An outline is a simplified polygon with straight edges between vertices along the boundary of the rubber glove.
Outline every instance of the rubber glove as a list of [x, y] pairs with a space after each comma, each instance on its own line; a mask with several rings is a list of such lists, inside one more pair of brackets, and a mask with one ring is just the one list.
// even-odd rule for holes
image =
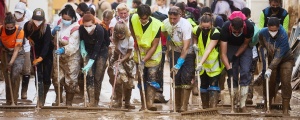
[[62, 47], [58, 49], [54, 52], [59, 55], [66, 53], [65, 52], [65, 51], [64, 47]]
[[55, 26], [51, 32], [52, 36], [55, 36], [57, 31], [60, 31], [60, 27], [59, 26]]
[[80, 45], [80, 52], [82, 57], [85, 58], [87, 56], [87, 52], [85, 48], [85, 45], [83, 40], [81, 40]]
[[270, 78], [272, 70], [271, 69], [267, 69], [267, 72], [266, 70], [264, 77], [265, 75], [265, 79], [266, 79]]
[[167, 41], [171, 41], [171, 36], [169, 34], [167, 37]]
[[196, 71], [202, 71], [203, 67], [201, 64], [199, 64], [196, 69]]
[[145, 62], [143, 61], [141, 61], [138, 67], [139, 67], [140, 70], [144, 70]]
[[193, 48], [196, 55], [199, 50], [198, 45], [197, 44], [193, 44]]
[[233, 55], [231, 61], [233, 63], [239, 58], [235, 55]]
[[88, 64], [83, 67], [85, 68], [82, 68], [82, 72], [86, 74], [87, 74], [87, 73], [92, 66], [94, 62], [94, 60], [93, 59], [89, 59], [88, 63], [86, 63]]
[[44, 58], [40, 57], [38, 58], [33, 60], [33, 66], [34, 66], [41, 62], [43, 59]]
[[233, 70], [231, 68], [227, 70], [227, 73], [228, 77], [232, 77], [233, 75]]
[[179, 69], [180, 69], [183, 64], [185, 60], [183, 58], [179, 58], [177, 61], [177, 64], [173, 67], [171, 71], [174, 72], [175, 72], [176, 75]]

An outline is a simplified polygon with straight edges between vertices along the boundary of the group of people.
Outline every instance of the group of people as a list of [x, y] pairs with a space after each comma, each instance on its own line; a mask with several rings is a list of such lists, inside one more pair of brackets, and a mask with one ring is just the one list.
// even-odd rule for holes
[[[26, 99], [26, 93], [30, 76], [31, 63], [35, 68], [38, 88], [39, 107], [44, 105], [47, 93], [52, 82], [55, 88], [56, 100], [52, 105], [56, 106], [63, 102], [61, 98], [63, 88], [66, 93], [66, 106], [72, 106], [72, 101], [75, 93], [83, 93], [85, 83], [89, 99], [88, 107], [94, 107], [98, 105], [102, 83], [106, 68], [114, 91], [112, 97], [114, 103], [112, 107], [121, 109], [124, 98], [125, 102], [124, 108], [135, 109], [130, 103], [134, 80], [138, 80], [142, 105], [141, 110], [147, 109], [154, 111], [158, 110], [154, 104], [157, 94], [162, 96], [163, 86], [163, 79], [162, 75], [166, 48], [170, 51], [168, 55], [170, 63], [170, 77], [174, 79], [175, 99], [175, 110], [181, 112], [188, 111], [188, 103], [192, 89], [197, 88], [194, 84], [201, 82], [200, 91], [203, 109], [217, 107], [219, 100], [220, 88], [219, 84], [227, 71], [228, 79], [228, 88], [233, 87], [233, 91], [229, 90], [233, 96], [235, 105], [241, 107], [236, 110], [242, 112], [248, 112], [245, 105], [247, 100], [252, 99], [253, 93], [252, 86], [253, 74], [259, 54], [265, 66], [262, 71], [263, 79], [269, 80], [270, 85], [270, 101], [276, 94], [275, 85], [281, 83], [283, 103], [283, 113], [288, 114], [289, 104], [291, 97], [291, 74], [294, 63], [293, 55], [288, 42], [287, 28], [289, 15], [280, 5], [280, 0], [269, 0], [270, 6], [262, 11], [259, 24], [255, 25], [251, 18], [251, 12], [249, 8], [238, 6], [227, 15], [216, 14], [210, 7], [198, 7], [196, 0], [188, 0], [188, 4], [180, 2], [169, 8], [165, 16], [163, 12], [154, 17], [153, 12], [159, 12], [160, 8], [153, 11], [149, 5], [141, 4], [140, 0], [133, 0], [133, 5], [136, 9], [131, 11], [125, 3], [117, 4], [115, 16], [111, 9], [104, 10], [100, 17], [93, 7], [82, 2], [75, 8], [67, 4], [59, 13], [60, 18], [52, 24], [53, 28], [46, 24], [44, 11], [39, 8], [34, 10], [31, 18], [26, 18], [26, 3], [20, 2], [16, 5], [14, 13], [7, 13], [4, 23], [0, 30], [2, 51], [1, 62], [6, 68], [3, 72], [10, 75], [11, 87], [8, 83], [10, 79], [6, 79], [6, 104], [12, 104], [10, 90], [13, 91], [13, 102], [17, 102], [19, 86], [19, 76], [23, 74], [21, 99]], [[197, 19], [197, 13], [193, 13], [188, 10], [193, 8], [201, 11]], [[227, 1], [217, 0], [214, 7], [218, 6], [219, 2], [229, 2]], [[234, 79], [232, 87], [229, 79]], [[202, 81], [197, 81], [198, 74]], [[86, 77], [86, 83], [83, 82], [83, 77]], [[266, 57], [264, 50], [268, 52]], [[160, 2], [166, 1], [156, 0]]]

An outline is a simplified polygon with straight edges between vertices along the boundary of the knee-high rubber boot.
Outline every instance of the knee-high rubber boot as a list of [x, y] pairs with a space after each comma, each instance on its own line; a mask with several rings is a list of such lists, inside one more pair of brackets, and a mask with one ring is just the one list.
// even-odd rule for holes
[[54, 88], [56, 95], [55, 103], [52, 103], [52, 106], [58, 106], [58, 94], [60, 97], [60, 103], [62, 103], [63, 102], [62, 97], [63, 88], [61, 85], [60, 89], [60, 93], [58, 93], [58, 87], [54, 87]]
[[[47, 101], [46, 100], [47, 94], [49, 90], [50, 86], [51, 85], [44, 85], [44, 101]], [[44, 102], [44, 103], [45, 103], [46, 102]]]
[[241, 112], [243, 113], [247, 113], [248, 112], [245, 105], [248, 94], [248, 92], [249, 86], [241, 86], [240, 97], [240, 104]]
[[141, 88], [140, 87], [140, 91], [141, 105], [142, 106], [140, 110], [140, 111], [145, 110], [145, 108], [144, 104], [145, 100], [143, 98], [143, 93]]
[[192, 86], [192, 94], [196, 96], [198, 96], [199, 95], [198, 84], [197, 82], [199, 81], [194, 80], [194, 82]]
[[247, 97], [246, 104], [248, 104], [252, 105], [253, 103], [253, 99], [252, 101], [253, 97], [253, 85], [249, 85], [248, 96]]
[[89, 101], [88, 107], [95, 107], [95, 95], [94, 88], [92, 87], [88, 87], [87, 89]]
[[123, 91], [122, 89], [122, 85], [116, 85], [114, 99], [115, 97], [114, 101], [114, 105], [111, 107], [116, 108], [121, 108], [122, 106], [122, 97], [123, 99], [122, 95]]
[[45, 96], [44, 91], [44, 86], [43, 82], [38, 82], [39, 87], [38, 85], [38, 90], [39, 96], [38, 94], [39, 100], [38, 98], [39, 102], [38, 100], [39, 106], [40, 107], [44, 106], [45, 101], [45, 97], [43, 96]]
[[22, 80], [22, 84], [21, 95], [21, 99], [27, 99], [27, 93], [28, 87], [30, 76], [31, 75], [23, 75]]
[[122, 88], [124, 89], [125, 99], [125, 108], [128, 109], [135, 109], [135, 106], [131, 105], [130, 101], [132, 92], [132, 89], [130, 89]]
[[290, 105], [290, 99], [283, 99], [282, 103], [283, 107], [283, 115], [289, 116], [289, 110], [288, 112]]
[[175, 107], [177, 108], [175, 108], [177, 112], [181, 112], [180, 111], [182, 104], [181, 100], [182, 98], [182, 88], [175, 88]]
[[156, 89], [155, 88], [151, 86], [147, 86], [146, 91], [146, 101], [147, 109], [153, 111], [157, 111], [157, 108], [153, 105], [155, 97]]
[[209, 98], [209, 108], [216, 108], [219, 100], [219, 91], [215, 90], [209, 90], [208, 92], [209, 96], [208, 100]]
[[201, 96], [202, 106], [203, 109], [209, 108], [209, 93], [207, 92], [201, 92]]
[[182, 102], [181, 100], [182, 106], [180, 111], [183, 112], [187, 111], [188, 109], [188, 104], [191, 91], [191, 89], [183, 89], [182, 92], [183, 97], [182, 95]]
[[[238, 103], [237, 98], [238, 97], [237, 91], [239, 90], [237, 88], [233, 88], [233, 96], [231, 95], [231, 90], [230, 90], [231, 88], [229, 88], [229, 95], [230, 95], [230, 99], [231, 99], [231, 97], [233, 97], [233, 105], [234, 105], [235, 109], [237, 108], [237, 103]], [[231, 102], [231, 101], [230, 101]], [[236, 110], [237, 111], [237, 110]]]
[[74, 97], [74, 93], [66, 93], [66, 106], [72, 106], [72, 102]]

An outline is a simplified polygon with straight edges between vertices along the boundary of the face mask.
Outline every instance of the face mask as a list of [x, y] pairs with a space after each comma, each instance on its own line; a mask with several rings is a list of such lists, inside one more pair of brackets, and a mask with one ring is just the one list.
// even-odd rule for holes
[[203, 30], [203, 34], [205, 34], [205, 35], [209, 33], [210, 29], [203, 29], [202, 32]]
[[16, 28], [15, 28], [11, 30], [5, 29], [6, 35], [11, 35], [15, 32]]
[[236, 34], [232, 32], [232, 34], [236, 37], [240, 37], [243, 33], [243, 31], [241, 31], [241, 33], [237, 35]]
[[276, 35], [277, 35], [278, 31], [272, 32], [273, 31], [269, 31], [269, 33], [273, 39]]
[[72, 19], [71, 21], [63, 20], [62, 18], [62, 22], [64, 26], [68, 26], [72, 24]]
[[96, 26], [96, 25], [94, 25], [90, 27], [84, 27], [89, 34], [92, 30], [94, 30]]
[[279, 11], [280, 8], [278, 7], [271, 7], [271, 10], [274, 11]]
[[22, 18], [24, 15], [25, 14], [16, 13], [14, 14], [17, 20]]
[[44, 22], [42, 21], [33, 20], [34, 24], [38, 27]]

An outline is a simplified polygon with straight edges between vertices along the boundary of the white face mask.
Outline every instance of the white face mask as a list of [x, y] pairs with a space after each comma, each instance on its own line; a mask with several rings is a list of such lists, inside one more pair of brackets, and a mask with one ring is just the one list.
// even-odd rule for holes
[[270, 34], [273, 38], [277, 35], [278, 31], [274, 31], [276, 32], [269, 31]]
[[240, 37], [243, 33], [243, 31], [241, 31], [241, 33], [237, 35], [236, 34], [232, 32], [232, 34], [236, 37]]
[[95, 29], [96, 25], [93, 25], [89, 27], [84, 27], [88, 33], [92, 33], [90, 32]]
[[41, 21], [33, 20], [34, 24], [38, 27], [42, 24], [43, 21]]
[[15, 15], [16, 19], [21, 19], [24, 15], [25, 14], [18, 13], [13, 14]]

